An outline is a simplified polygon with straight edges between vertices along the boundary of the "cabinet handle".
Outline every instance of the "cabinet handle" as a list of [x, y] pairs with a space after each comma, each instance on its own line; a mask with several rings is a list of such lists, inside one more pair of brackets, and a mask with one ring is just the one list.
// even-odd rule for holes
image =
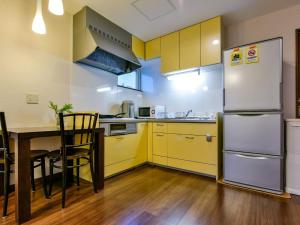
[[122, 137], [116, 137], [117, 140], [121, 140], [125, 138]]
[[208, 134], [206, 134], [206, 141], [208, 142], [212, 142], [212, 136]]
[[159, 137], [163, 137], [165, 135], [158, 134], [155, 136]]
[[195, 137], [190, 137], [186, 136], [185, 138], [191, 140], [195, 139], [193, 138]]
[[161, 127], [165, 125], [163, 124], [156, 124], [156, 125]]

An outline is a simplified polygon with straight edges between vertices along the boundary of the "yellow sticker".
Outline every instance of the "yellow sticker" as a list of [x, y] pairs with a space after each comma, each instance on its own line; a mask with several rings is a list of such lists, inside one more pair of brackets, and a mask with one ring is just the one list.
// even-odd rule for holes
[[243, 57], [242, 50], [240, 48], [237, 48], [233, 49], [233, 50], [231, 54], [231, 66], [235, 66], [243, 64]]
[[246, 64], [260, 63], [259, 62], [259, 47], [256, 45], [251, 45], [247, 47], [246, 48], [246, 55], [245, 60]]

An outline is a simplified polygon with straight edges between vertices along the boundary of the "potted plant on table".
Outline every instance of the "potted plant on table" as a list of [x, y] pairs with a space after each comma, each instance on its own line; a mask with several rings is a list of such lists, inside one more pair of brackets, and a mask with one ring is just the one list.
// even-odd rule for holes
[[51, 100], [49, 103], [49, 108], [53, 110], [54, 110], [56, 119], [56, 124], [58, 128], [60, 126], [59, 117], [59, 113], [72, 113], [73, 107], [73, 105], [68, 103], [63, 105], [63, 106], [59, 108], [59, 106], [53, 102]]

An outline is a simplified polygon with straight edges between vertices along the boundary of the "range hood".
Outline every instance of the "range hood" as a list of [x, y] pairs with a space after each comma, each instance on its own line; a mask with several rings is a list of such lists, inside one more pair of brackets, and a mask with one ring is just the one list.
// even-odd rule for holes
[[86, 6], [80, 11], [74, 15], [73, 20], [73, 61], [76, 62], [86, 64], [112, 73], [118, 75], [129, 73], [142, 67], [137, 58], [132, 51], [132, 35], [128, 32], [105, 18], [90, 8]]

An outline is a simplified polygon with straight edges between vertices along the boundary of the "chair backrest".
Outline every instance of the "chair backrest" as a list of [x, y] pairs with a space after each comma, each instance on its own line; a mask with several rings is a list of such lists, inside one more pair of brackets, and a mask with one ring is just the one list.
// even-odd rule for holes
[[4, 153], [4, 157], [9, 157], [10, 150], [9, 141], [9, 135], [7, 129], [6, 123], [5, 114], [4, 112], [0, 112], [0, 123], [1, 127], [0, 132], [2, 142], [2, 146], [0, 143], [0, 152], [2, 152]]
[[61, 139], [61, 152], [62, 154], [66, 153], [67, 149], [76, 148], [80, 147], [89, 149], [91, 151], [93, 150], [95, 143], [95, 130], [98, 118], [98, 113], [74, 113], [66, 114], [60, 113], [59, 116], [60, 123]]

